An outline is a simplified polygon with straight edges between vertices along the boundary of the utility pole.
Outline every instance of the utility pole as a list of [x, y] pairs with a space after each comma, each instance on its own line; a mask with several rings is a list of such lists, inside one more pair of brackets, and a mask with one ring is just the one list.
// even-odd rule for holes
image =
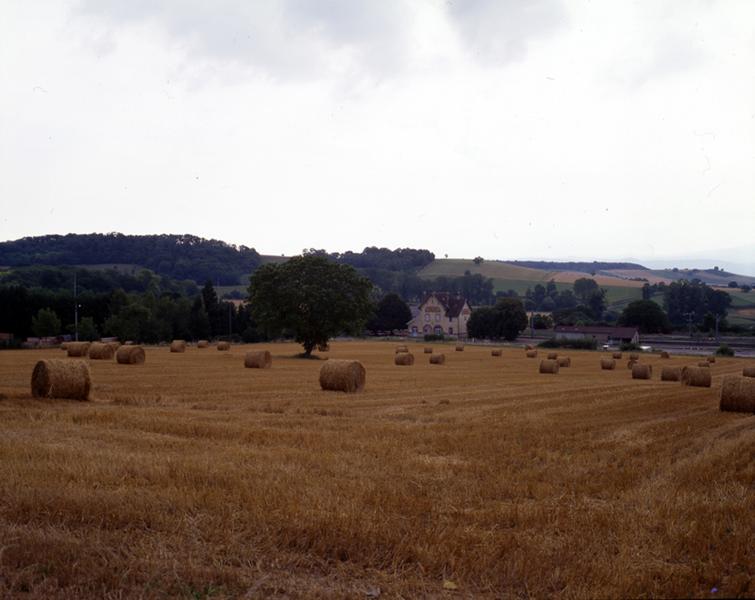
[[77, 275], [74, 270], [74, 306], [75, 328], [75, 341], [78, 341], [78, 311], [77, 288]]
[[683, 316], [687, 317], [688, 326], [689, 330], [689, 337], [691, 338], [693, 337], [692, 332], [692, 327], [694, 315], [694, 312], [688, 312], [683, 314], [685, 315]]
[[719, 321], [721, 320], [722, 316], [721, 314], [716, 314], [715, 317], [715, 335], [716, 343], [720, 343], [719, 330]]
[[228, 329], [229, 341], [232, 334], [232, 310], [233, 304], [230, 302], [228, 302]]

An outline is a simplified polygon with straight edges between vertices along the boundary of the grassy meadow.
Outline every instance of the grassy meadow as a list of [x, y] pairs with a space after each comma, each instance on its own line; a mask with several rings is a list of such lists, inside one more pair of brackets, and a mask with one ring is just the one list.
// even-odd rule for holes
[[490, 348], [467, 346], [463, 353], [435, 344], [446, 353], [446, 365], [429, 365], [421, 345], [409, 344], [417, 360], [413, 367], [394, 366], [393, 344], [385, 342], [333, 342], [328, 357], [361, 359], [367, 370], [367, 389], [356, 396], [319, 390], [319, 361], [292, 358], [301, 348], [292, 344], [259, 344], [273, 353], [272, 369], [243, 369], [244, 345], [227, 352], [190, 347], [183, 355], [148, 347], [145, 365], [119, 365], [109, 361], [90, 361], [93, 381], [92, 402], [31, 399], [29, 381], [36, 360], [64, 356], [60, 349], [0, 352], [0, 597], [43, 598], [472, 597], [632, 598], [755, 596], [755, 416], [718, 411], [721, 376], [741, 372], [744, 360], [721, 358], [713, 365], [713, 388], [688, 388], [658, 380], [661, 366], [697, 363], [697, 359], [642, 356], [656, 368], [652, 381], [633, 381], [623, 359], [615, 371], [600, 371], [601, 353], [568, 351], [573, 364], [556, 375], [538, 375], [539, 359], [527, 359], [520, 348], [506, 348], [500, 358], [491, 357]]

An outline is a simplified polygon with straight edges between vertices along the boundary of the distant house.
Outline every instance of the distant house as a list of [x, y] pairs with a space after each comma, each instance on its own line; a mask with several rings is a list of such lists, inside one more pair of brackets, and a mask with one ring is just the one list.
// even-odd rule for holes
[[465, 297], [445, 293], [432, 293], [426, 296], [415, 311], [412, 311], [413, 318], [407, 325], [410, 335], [415, 336], [428, 334], [449, 335], [465, 338], [467, 334], [467, 322], [471, 314], [471, 309]]
[[595, 340], [599, 344], [613, 344], [630, 343], [639, 344], [639, 332], [637, 328], [633, 327], [588, 326], [556, 326], [554, 329], [555, 338]]

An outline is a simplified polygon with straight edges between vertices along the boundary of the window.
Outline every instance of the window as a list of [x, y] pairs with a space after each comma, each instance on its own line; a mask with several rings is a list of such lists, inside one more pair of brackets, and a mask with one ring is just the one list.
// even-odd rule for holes
[[449, 334], [453, 334], [453, 327], [449, 327]]
[[442, 328], [439, 326], [435, 326], [434, 331], [435, 334], [437, 335], [441, 335], [442, 333]]
[[430, 321], [430, 315], [429, 313], [425, 313], [425, 321], [428, 322]]
[[437, 312], [435, 319], [436, 321], [440, 321], [441, 317], [442, 316], [438, 313]]

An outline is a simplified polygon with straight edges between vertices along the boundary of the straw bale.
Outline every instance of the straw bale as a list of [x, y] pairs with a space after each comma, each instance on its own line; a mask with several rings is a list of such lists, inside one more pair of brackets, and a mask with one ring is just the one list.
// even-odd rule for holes
[[652, 365], [648, 364], [635, 363], [632, 367], [632, 379], [652, 379]]
[[217, 345], [217, 350], [220, 351], [229, 351], [231, 346], [231, 344], [227, 341], [219, 341]]
[[743, 368], [743, 372], [742, 373], [744, 377], [748, 377], [755, 378], [755, 366], [747, 366]]
[[209, 347], [209, 341], [207, 340], [199, 340], [197, 343], [197, 348], [203, 349]]
[[123, 345], [116, 351], [116, 361], [120, 364], [143, 364], [145, 361], [145, 352], [141, 346], [131, 345]]
[[622, 356], [623, 356], [621, 352], [615, 352], [612, 354], [612, 358], [617, 360], [622, 358]]
[[272, 357], [270, 352], [266, 350], [257, 350], [253, 351], [249, 351], [245, 354], [244, 365], [247, 368], [270, 368], [272, 363]]
[[432, 354], [433, 352], [433, 351], [432, 347], [425, 347], [424, 349], [424, 353], [427, 354]]
[[539, 368], [539, 373], [544, 374], [557, 374], [559, 371], [559, 365], [557, 360], [547, 359], [549, 360], [541, 360]]
[[639, 364], [637, 360], [629, 360], [627, 363], [627, 367], [630, 371], [634, 366], [635, 364]]
[[91, 387], [91, 377], [88, 364], [82, 360], [70, 361], [58, 359], [39, 360], [34, 368], [31, 379], [31, 389], [33, 397], [74, 399], [85, 401], [89, 399], [89, 394]]
[[500, 357], [502, 356], [502, 352], [501, 349], [492, 349], [491, 352], [491, 356], [496, 357]]
[[185, 352], [187, 346], [186, 341], [182, 340], [173, 340], [170, 345], [170, 353], [181, 353]]
[[550, 360], [554, 360], [558, 359], [558, 353], [554, 352], [549, 352], [547, 355], [547, 359]]
[[604, 370], [614, 370], [616, 366], [616, 361], [613, 359], [602, 358], [601, 361], [601, 369]]
[[638, 360], [640, 359], [640, 355], [637, 353], [633, 352], [629, 354], [629, 359], [632, 360]]
[[439, 354], [433, 354], [431, 355], [429, 360], [430, 364], [436, 364], [443, 365], [445, 362], [445, 354], [441, 353]]
[[661, 381], [681, 381], [681, 367], [669, 367], [663, 366], [661, 373]]
[[711, 387], [712, 378], [711, 369], [692, 366], [686, 366], [682, 368], [681, 375], [681, 383], [686, 386], [703, 387]]
[[755, 413], [755, 379], [747, 377], [742, 377], [734, 375], [724, 377], [721, 391], [720, 404], [720, 410], [727, 411]]
[[414, 364], [414, 358], [413, 354], [407, 352], [405, 353], [399, 353], [395, 355], [394, 361], [395, 365], [404, 366], [410, 366]]
[[667, 351], [662, 351], [660, 357], [666, 359], [670, 358], [670, 353]]
[[454, 347], [457, 352], [461, 352], [464, 351], [464, 345], [462, 344], [458, 344]]
[[86, 357], [90, 346], [90, 342], [68, 342], [67, 347], [67, 355], [70, 357]]
[[526, 353], [527, 358], [536, 358], [538, 353], [538, 351], [533, 349], [532, 350], [528, 350]]
[[349, 393], [359, 392], [363, 390], [366, 382], [366, 371], [361, 362], [355, 360], [331, 359], [324, 363], [320, 370], [319, 380], [322, 390], [342, 391]]
[[560, 357], [556, 359], [559, 366], [561, 368], [567, 367], [567, 368], [571, 366], [571, 361], [570, 357]]
[[115, 352], [114, 348], [109, 344], [98, 342], [93, 342], [90, 346], [88, 353], [89, 358], [95, 360], [112, 360], [114, 356]]
[[397, 345], [395, 349], [395, 353], [405, 353], [409, 352], [408, 347], [405, 345]]

